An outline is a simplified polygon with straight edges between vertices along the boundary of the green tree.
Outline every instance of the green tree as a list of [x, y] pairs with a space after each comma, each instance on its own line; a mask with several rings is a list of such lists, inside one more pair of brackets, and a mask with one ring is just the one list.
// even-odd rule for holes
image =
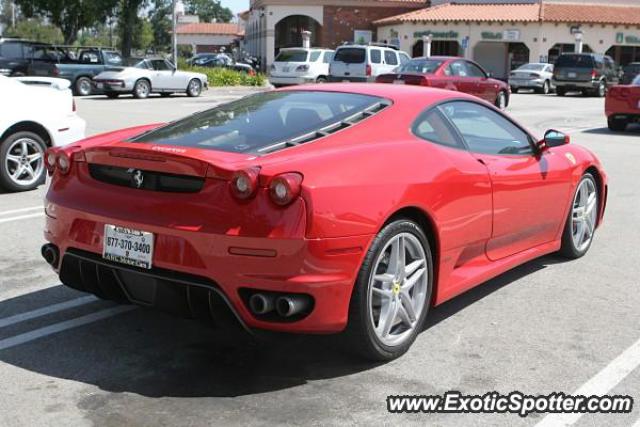
[[15, 28], [7, 28], [4, 34], [8, 37], [13, 37], [54, 44], [59, 44], [63, 42], [64, 38], [62, 33], [58, 27], [44, 23], [38, 19], [35, 18], [18, 20]]
[[214, 20], [217, 22], [230, 22], [233, 17], [233, 12], [228, 8], [222, 6], [219, 0], [185, 0], [184, 3], [186, 12], [189, 14], [194, 14], [199, 16], [201, 21], [206, 22], [211, 22]]
[[172, 20], [171, 22], [172, 0], [155, 0], [154, 8], [149, 13], [149, 21], [152, 27], [153, 33], [153, 47], [155, 51], [170, 51], [171, 43]]
[[136, 35], [136, 32], [140, 30], [140, 24], [141, 20], [139, 14], [143, 6], [146, 6], [146, 0], [120, 0], [118, 11], [118, 26], [120, 38], [121, 51], [124, 57], [130, 57], [133, 49], [135, 48], [134, 44]]
[[15, 0], [26, 17], [41, 17], [45, 18], [52, 24], [60, 28], [64, 37], [64, 42], [68, 44], [74, 43], [77, 39], [78, 33], [81, 29], [89, 28], [99, 23], [103, 23], [112, 13], [113, 9], [116, 5], [118, 0], [93, 0], [89, 1], [81, 0]]

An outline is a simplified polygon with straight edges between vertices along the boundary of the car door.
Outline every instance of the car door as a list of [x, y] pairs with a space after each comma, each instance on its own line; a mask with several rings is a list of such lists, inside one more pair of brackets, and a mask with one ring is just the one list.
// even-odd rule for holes
[[540, 155], [535, 148], [531, 136], [504, 115], [490, 107], [469, 101], [454, 101], [442, 105], [440, 109], [456, 128], [474, 157], [488, 168], [493, 188], [493, 231], [486, 248], [487, 256], [492, 260], [498, 260], [552, 241], [556, 238], [564, 223], [571, 183], [566, 178], [572, 165], [570, 160], [549, 150]]
[[384, 51], [384, 61], [383, 72], [378, 74], [387, 73], [392, 73], [398, 68], [399, 64], [399, 60], [397, 52], [393, 50], [388, 49]]
[[[152, 86], [153, 90], [167, 90], [176, 89], [178, 85], [174, 81], [174, 69], [168, 62], [162, 59], [150, 60], [153, 69], [152, 76]], [[184, 87], [186, 89], [186, 83]]]
[[475, 96], [479, 96], [476, 78], [470, 77], [470, 72], [467, 66], [467, 62], [463, 60], [456, 60], [449, 64], [449, 74], [451, 77], [456, 90]]
[[466, 61], [467, 70], [469, 78], [472, 79], [475, 84], [476, 93], [478, 97], [492, 103], [496, 100], [499, 91], [499, 87], [495, 81], [489, 78], [485, 71], [476, 64], [469, 61]]

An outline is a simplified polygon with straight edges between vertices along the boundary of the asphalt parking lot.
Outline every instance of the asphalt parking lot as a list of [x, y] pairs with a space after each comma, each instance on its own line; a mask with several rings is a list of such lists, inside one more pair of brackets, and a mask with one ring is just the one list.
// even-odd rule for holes
[[[603, 99], [514, 94], [508, 112], [541, 136], [549, 127], [571, 133], [572, 142], [589, 147], [600, 157], [609, 175], [610, 192], [605, 222], [587, 256], [571, 263], [551, 256], [527, 263], [431, 311], [427, 328], [406, 355], [392, 363], [377, 365], [364, 363], [340, 352], [332, 337], [292, 337], [266, 343], [255, 343], [239, 332], [219, 330], [138, 308], [115, 306], [63, 287], [38, 254], [43, 240], [42, 201], [46, 188], [24, 194], [0, 194], [0, 425], [34, 425], [264, 425], [424, 424], [442, 426], [529, 426], [559, 420], [536, 415], [409, 414], [396, 415], [386, 412], [386, 396], [405, 394], [432, 395], [455, 389], [466, 394], [520, 391], [526, 394], [570, 393], [630, 395], [637, 400], [632, 414], [565, 417], [559, 425], [594, 426], [630, 426], [640, 422], [640, 255], [640, 126], [619, 134], [607, 130]], [[109, 100], [102, 97], [76, 99], [80, 115], [88, 121], [88, 135], [133, 125], [171, 120], [244, 95], [248, 90], [211, 90], [202, 98], [183, 97]]]

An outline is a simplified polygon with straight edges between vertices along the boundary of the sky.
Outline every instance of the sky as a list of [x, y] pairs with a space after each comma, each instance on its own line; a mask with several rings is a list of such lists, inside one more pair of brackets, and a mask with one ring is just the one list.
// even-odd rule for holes
[[230, 8], [234, 13], [234, 15], [238, 13], [249, 9], [249, 0], [221, 0], [221, 4], [226, 7]]

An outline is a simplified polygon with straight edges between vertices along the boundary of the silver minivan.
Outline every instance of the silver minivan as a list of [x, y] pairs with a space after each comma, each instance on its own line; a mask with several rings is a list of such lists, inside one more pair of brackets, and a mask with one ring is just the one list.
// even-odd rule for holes
[[337, 48], [334, 56], [329, 68], [329, 80], [333, 82], [340, 82], [344, 81], [355, 82], [374, 82], [378, 75], [388, 73], [392, 73], [395, 69], [411, 60], [408, 54], [393, 47], [385, 45], [344, 45]]

